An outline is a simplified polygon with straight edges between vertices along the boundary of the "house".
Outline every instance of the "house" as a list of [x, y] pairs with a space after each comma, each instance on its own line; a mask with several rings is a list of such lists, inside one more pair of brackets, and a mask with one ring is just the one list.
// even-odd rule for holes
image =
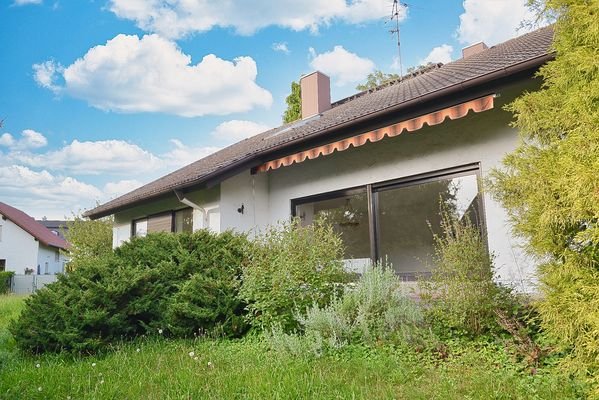
[[67, 260], [60, 250], [65, 250], [69, 247], [67, 242], [25, 213], [0, 201], [0, 271], [12, 271], [18, 274], [32, 273], [43, 274], [54, 274], [64, 272]]
[[297, 215], [306, 225], [318, 217], [328, 219], [341, 234], [346, 247], [345, 256], [349, 267], [359, 269], [372, 260], [387, 259], [399, 275], [409, 282], [432, 268], [432, 232], [439, 231], [441, 201], [460, 217], [471, 216], [486, 234], [489, 249], [493, 252], [499, 280], [529, 290], [534, 280], [534, 261], [527, 258], [510, 229], [505, 210], [490, 196], [483, 192], [481, 183], [492, 168], [500, 167], [502, 158], [517, 147], [519, 134], [510, 124], [513, 116], [502, 107], [524, 92], [538, 89], [541, 85], [534, 73], [554, 56], [551, 50], [553, 27], [546, 27], [489, 48], [481, 43], [463, 49], [463, 58], [444, 65], [440, 64], [386, 85], [331, 103], [329, 78], [320, 71], [301, 77], [302, 119], [270, 130], [239, 142], [87, 212], [92, 219], [114, 214], [113, 245], [117, 246], [131, 237], [157, 231], [192, 231], [203, 227], [219, 231], [230, 229], [251, 232]]
[[39, 223], [43, 225], [53, 233], [57, 235], [61, 238], [66, 240], [64, 234], [68, 231], [68, 227], [66, 221], [62, 220], [53, 220], [44, 219], [40, 220], [35, 220]]

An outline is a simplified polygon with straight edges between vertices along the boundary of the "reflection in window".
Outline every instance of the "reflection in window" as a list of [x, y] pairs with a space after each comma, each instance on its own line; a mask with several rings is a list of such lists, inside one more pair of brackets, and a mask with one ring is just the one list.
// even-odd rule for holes
[[295, 215], [300, 217], [303, 226], [311, 224], [314, 220], [321, 219], [331, 224], [334, 230], [339, 233], [343, 241], [345, 248], [345, 257], [348, 261], [348, 266], [353, 269], [358, 269], [363, 268], [363, 263], [369, 263], [371, 254], [370, 249], [368, 207], [367, 194], [365, 193], [336, 197], [320, 201], [301, 204], [296, 207]]
[[409, 280], [413, 280], [418, 274], [426, 274], [433, 268], [432, 261], [433, 249], [433, 235], [441, 233], [441, 224], [440, 210], [443, 209], [456, 215], [458, 219], [469, 218], [473, 222], [479, 224], [480, 212], [480, 203], [477, 178], [475, 174], [450, 178], [442, 178], [435, 181], [381, 190], [378, 194], [378, 202], [377, 213], [379, 254], [382, 259], [386, 259], [390, 262], [397, 273]]
[[193, 231], [193, 208], [187, 208], [180, 210], [176, 211], [174, 215], [175, 220], [174, 227], [177, 233], [183, 232], [190, 233]]
[[137, 237], [143, 237], [147, 235], [148, 229], [148, 222], [146, 218], [142, 219], [141, 219], [133, 221], [133, 235]]

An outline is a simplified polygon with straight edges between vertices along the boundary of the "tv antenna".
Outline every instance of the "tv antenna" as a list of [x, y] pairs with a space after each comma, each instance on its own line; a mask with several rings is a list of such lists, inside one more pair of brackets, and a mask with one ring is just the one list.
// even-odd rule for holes
[[396, 35], [397, 39], [398, 59], [399, 68], [400, 72], [400, 80], [403, 75], [403, 70], [402, 66], [401, 53], [400, 28], [399, 24], [400, 12], [400, 8], [407, 8], [409, 4], [399, 2], [398, 0], [394, 0], [393, 3], [390, 21], [395, 21], [395, 29], [391, 29], [389, 32], [393, 35]]

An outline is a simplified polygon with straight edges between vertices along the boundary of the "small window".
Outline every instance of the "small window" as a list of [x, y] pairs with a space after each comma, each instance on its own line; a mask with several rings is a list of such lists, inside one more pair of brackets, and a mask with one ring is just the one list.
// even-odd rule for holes
[[2, 230], [3, 226], [1, 224], [0, 226], [0, 243], [2, 240]]
[[185, 209], [179, 210], [175, 212], [174, 227], [174, 231], [178, 233], [182, 232], [191, 233], [193, 230], [193, 208], [186, 208]]
[[48, 275], [49, 273], [49, 264], [46, 260], [44, 268], [44, 274]]
[[55, 262], [59, 262], [60, 258], [60, 253], [58, 249], [56, 249], [55, 252]]
[[5, 271], [6, 267], [6, 260], [4, 259], [0, 259], [0, 272], [1, 272]]
[[147, 235], [148, 229], [148, 222], [147, 218], [143, 218], [143, 219], [134, 220], [133, 222], [132, 231], [132, 236], [141, 237], [143, 237]]

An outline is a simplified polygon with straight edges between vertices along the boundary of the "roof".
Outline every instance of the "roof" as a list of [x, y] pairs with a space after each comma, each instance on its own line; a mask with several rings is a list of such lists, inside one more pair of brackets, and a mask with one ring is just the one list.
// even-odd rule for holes
[[391, 112], [396, 112], [421, 103], [472, 87], [540, 66], [552, 57], [553, 28], [549, 26], [499, 44], [474, 55], [448, 63], [374, 90], [363, 92], [332, 104], [332, 108], [324, 112], [319, 116], [286, 124], [241, 141], [186, 166], [141, 187], [88, 211], [84, 215], [93, 218], [99, 218], [150, 199], [165, 195], [173, 191], [199, 185], [209, 180], [226, 179], [226, 173], [235, 168], [255, 161], [255, 166], [267, 160], [274, 153], [315, 138], [326, 138], [333, 131]]
[[62, 220], [35, 220], [50, 230], [55, 232], [59, 235], [58, 236], [64, 239], [64, 235], [63, 232], [68, 230], [67, 224], [66, 221]]
[[0, 201], [0, 214], [1, 214], [37, 239], [41, 243], [47, 246], [50, 246], [62, 249], [67, 249], [69, 245], [66, 241], [53, 233], [48, 229], [26, 213]]

